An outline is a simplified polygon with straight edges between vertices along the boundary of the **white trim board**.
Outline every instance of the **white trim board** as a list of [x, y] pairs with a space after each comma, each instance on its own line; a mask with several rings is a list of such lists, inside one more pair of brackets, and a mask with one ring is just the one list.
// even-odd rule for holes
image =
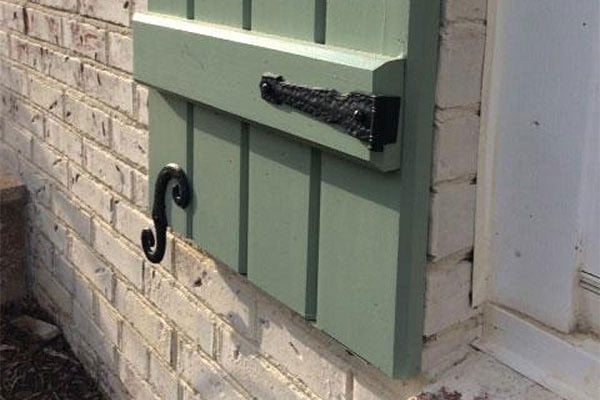
[[488, 305], [485, 310], [485, 317], [483, 338], [475, 343], [475, 347], [493, 356], [516, 371], [537, 382], [562, 397], [572, 400], [596, 400], [600, 398], [600, 342], [585, 336], [563, 335], [542, 326], [517, 314], [494, 305]]

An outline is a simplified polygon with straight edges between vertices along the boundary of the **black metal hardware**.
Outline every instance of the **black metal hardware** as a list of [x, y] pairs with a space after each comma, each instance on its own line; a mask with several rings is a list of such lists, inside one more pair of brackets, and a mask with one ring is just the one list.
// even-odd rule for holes
[[[172, 190], [172, 196], [175, 202], [179, 207], [184, 208], [190, 203], [191, 193], [186, 175], [179, 165], [171, 163], [162, 168], [159, 173], [156, 180], [152, 214], [156, 232], [156, 239], [151, 229], [144, 229], [141, 234], [141, 241], [144, 252], [148, 260], [153, 263], [160, 263], [164, 257], [166, 246], [166, 231], [168, 224], [165, 205], [165, 197], [168, 184], [171, 180], [175, 180], [176, 184]], [[154, 250], [151, 249], [155, 246]]]
[[342, 94], [335, 90], [331, 89], [316, 88], [291, 84], [285, 81], [281, 75], [266, 73], [262, 75], [260, 83], [261, 97], [266, 101], [276, 105], [284, 104], [308, 114], [326, 123], [340, 126], [348, 134], [368, 144], [372, 151], [381, 152], [385, 144], [396, 142], [399, 121], [400, 97], [382, 96], [357, 92], [346, 93]]

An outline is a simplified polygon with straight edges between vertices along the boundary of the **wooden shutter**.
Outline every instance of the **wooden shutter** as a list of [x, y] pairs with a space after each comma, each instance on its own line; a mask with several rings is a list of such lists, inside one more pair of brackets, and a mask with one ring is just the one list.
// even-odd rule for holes
[[[164, 164], [176, 162], [185, 170], [192, 187], [192, 203], [184, 210], [169, 205], [167, 218], [175, 230], [198, 243], [205, 250], [308, 319], [361, 356], [394, 377], [405, 377], [418, 372], [421, 353], [426, 237], [439, 0], [149, 0], [149, 12], [134, 17], [135, 79], [150, 86], [150, 185]], [[375, 152], [364, 142], [304, 113], [263, 101], [258, 84], [265, 73], [279, 74], [291, 83], [346, 92], [363, 92], [401, 98], [400, 122], [396, 140]]]

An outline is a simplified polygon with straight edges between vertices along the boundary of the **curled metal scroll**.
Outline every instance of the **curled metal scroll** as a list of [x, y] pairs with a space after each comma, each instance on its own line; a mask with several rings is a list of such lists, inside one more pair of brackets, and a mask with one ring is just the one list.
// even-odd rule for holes
[[167, 187], [171, 180], [175, 180], [176, 183], [172, 190], [172, 196], [174, 201], [179, 207], [184, 208], [190, 203], [191, 193], [186, 175], [179, 165], [171, 163], [161, 169], [156, 180], [152, 213], [156, 234], [156, 238], [151, 229], [144, 229], [141, 234], [141, 241], [144, 252], [148, 260], [153, 263], [160, 263], [164, 256], [166, 248], [166, 233], [168, 222], [166, 213], [165, 198]]

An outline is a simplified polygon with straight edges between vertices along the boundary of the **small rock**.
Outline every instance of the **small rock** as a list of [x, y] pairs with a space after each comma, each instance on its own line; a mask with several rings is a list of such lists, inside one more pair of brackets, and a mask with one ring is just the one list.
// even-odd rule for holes
[[33, 318], [27, 315], [23, 315], [16, 318], [11, 321], [11, 324], [22, 331], [30, 334], [39, 340], [45, 342], [52, 340], [60, 334], [60, 330], [54, 325], [38, 319]]

